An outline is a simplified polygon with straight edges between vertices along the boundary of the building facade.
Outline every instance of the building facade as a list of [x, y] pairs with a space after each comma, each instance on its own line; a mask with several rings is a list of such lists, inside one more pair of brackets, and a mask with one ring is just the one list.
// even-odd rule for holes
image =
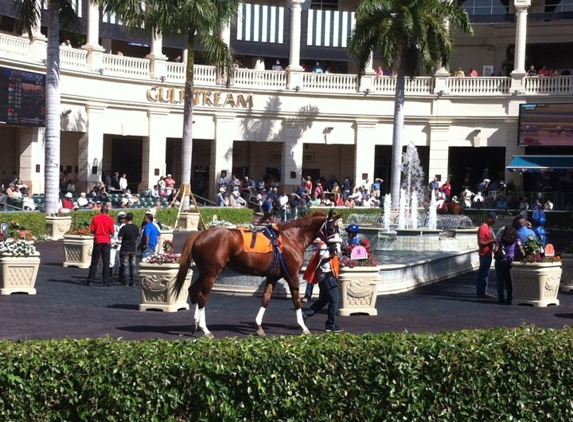
[[[395, 78], [389, 76], [377, 77], [373, 70], [378, 64], [374, 55], [371, 71], [358, 80], [353, 63], [346, 56], [346, 40], [353, 26], [356, 1], [315, 1], [292, 0], [241, 4], [236, 24], [223, 29], [221, 35], [231, 46], [244, 66], [237, 69], [229, 88], [219, 79], [214, 67], [198, 64], [195, 68], [195, 85], [192, 172], [192, 190], [210, 199], [216, 194], [218, 178], [223, 171], [257, 179], [272, 174], [280, 178], [282, 188], [288, 192], [297, 188], [305, 175], [350, 178], [357, 186], [376, 177], [384, 178], [383, 193], [389, 191]], [[530, 152], [547, 153], [541, 148], [517, 146], [519, 104], [546, 102], [573, 102], [573, 80], [571, 76], [531, 77], [525, 73], [530, 64], [561, 69], [573, 67], [573, 56], [556, 52], [568, 52], [573, 44], [573, 4], [569, 1], [468, 1], [464, 5], [474, 20], [474, 37], [458, 35], [451, 68], [478, 69], [479, 78], [457, 78], [442, 69], [407, 81], [403, 144], [416, 144], [428, 180], [438, 174], [442, 180], [451, 179], [456, 190], [466, 177], [475, 185], [484, 178], [501, 179], [522, 187], [523, 175], [505, 172], [512, 157]], [[61, 167], [82, 191], [101, 181], [104, 172], [125, 172], [133, 190], [151, 188], [163, 174], [170, 173], [180, 182], [184, 64], [173, 59], [186, 56], [181, 41], [122, 33], [118, 20], [86, 2], [77, 2], [79, 14], [86, 24], [86, 36], [75, 48], [61, 47]], [[43, 128], [8, 123], [0, 127], [3, 148], [0, 157], [0, 177], [5, 184], [15, 172], [37, 192], [43, 192], [44, 170]], [[0, 67], [45, 75], [45, 39], [39, 31], [32, 42], [4, 27], [0, 37]], [[303, 65], [318, 61], [332, 72], [320, 74], [304, 71]], [[8, 22], [14, 11], [4, 4], [4, 16]], [[277, 60], [285, 69], [281, 71], [269, 70]], [[571, 153], [566, 146], [555, 153]], [[538, 57], [544, 51], [550, 56]]]

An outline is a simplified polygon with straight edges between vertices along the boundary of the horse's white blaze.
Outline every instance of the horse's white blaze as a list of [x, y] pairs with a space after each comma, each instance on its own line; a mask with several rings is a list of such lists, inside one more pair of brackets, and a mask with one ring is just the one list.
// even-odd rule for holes
[[260, 307], [260, 308], [256, 317], [255, 321], [257, 325], [257, 326], [261, 326], [262, 324], [263, 317], [266, 309], [264, 307]]
[[296, 310], [296, 314], [297, 322], [304, 332], [308, 331], [308, 329], [305, 324], [302, 312], [302, 308], [301, 310], [300, 308]]

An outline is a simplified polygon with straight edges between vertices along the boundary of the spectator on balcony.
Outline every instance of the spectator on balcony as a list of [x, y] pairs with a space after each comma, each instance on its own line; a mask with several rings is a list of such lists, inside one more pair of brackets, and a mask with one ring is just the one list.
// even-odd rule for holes
[[29, 192], [26, 197], [23, 198], [23, 210], [28, 211], [32, 211], [36, 209], [35, 203], [33, 198], [33, 194], [30, 192]]
[[379, 77], [384, 76], [384, 72], [381, 66], [378, 66], [376, 70], [376, 76]]
[[571, 75], [571, 73], [570, 69], [566, 68], [562, 70], [561, 75], [563, 76], [567, 76]]
[[314, 65], [313, 72], [316, 73], [323, 73], [323, 71], [322, 67], [321, 67], [319, 62], [316, 62], [315, 67]]
[[543, 209], [549, 211], [554, 209], [554, 205], [551, 200], [547, 199], [543, 207]]
[[72, 48], [72, 47], [71, 43], [69, 39], [66, 39], [63, 43], [62, 41], [61, 47], [63, 47]]
[[527, 72], [527, 76], [536, 76], [537, 74], [537, 72], [534, 66], [535, 65], [530, 65], [530, 67], [528, 71]]
[[183, 62], [182, 61], [182, 59], [180, 55], [178, 56], [174, 59], [174, 62], [179, 63]]
[[73, 180], [71, 178], [68, 182], [66, 189], [68, 192], [72, 192], [72, 193], [76, 191], [75, 185]]
[[126, 193], [127, 191], [128, 183], [125, 172], [124, 172], [119, 180], [119, 189], [123, 191], [123, 193]]
[[478, 72], [474, 68], [470, 68], [468, 74], [468, 76], [472, 77], [476, 77], [478, 76]]
[[118, 55], [116, 56], [123, 56], [123, 53], [122, 52], [118, 50], [116, 54]]
[[549, 76], [549, 71], [546, 66], [543, 66], [538, 73], [539, 76]]
[[165, 184], [165, 196], [170, 196], [172, 193], [175, 187], [175, 185], [176, 183], [171, 174], [167, 174], [167, 175], [164, 180]]
[[459, 67], [455, 74], [456, 77], [465, 77], [465, 74], [461, 67]]
[[272, 66], [272, 70], [275, 71], [282, 71], [283, 69], [281, 65], [279, 60], [276, 60], [276, 63]]

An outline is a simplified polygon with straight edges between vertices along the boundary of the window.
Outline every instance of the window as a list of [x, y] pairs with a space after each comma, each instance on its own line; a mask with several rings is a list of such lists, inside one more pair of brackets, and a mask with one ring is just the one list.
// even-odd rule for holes
[[569, 12], [573, 11], [573, 0], [545, 0], [545, 13], [550, 13]]
[[330, 10], [334, 11], [338, 10], [338, 0], [311, 0], [310, 9], [319, 10]]
[[469, 15], [504, 15], [509, 13], [509, 0], [466, 0], [462, 5]]

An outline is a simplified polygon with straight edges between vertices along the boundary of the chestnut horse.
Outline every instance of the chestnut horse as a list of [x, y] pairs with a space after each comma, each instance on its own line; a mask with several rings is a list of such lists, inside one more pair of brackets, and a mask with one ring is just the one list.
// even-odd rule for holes
[[437, 214], [457, 215], [461, 215], [463, 211], [462, 208], [461, 204], [458, 203], [450, 200], [446, 200], [442, 205], [442, 206], [437, 208]]
[[327, 241], [329, 237], [338, 233], [338, 219], [342, 216], [333, 214], [332, 209], [329, 214], [322, 212], [315, 212], [305, 217], [287, 222], [276, 226], [279, 232], [282, 245], [282, 257], [274, 253], [261, 253], [245, 252], [242, 235], [238, 229], [230, 229], [219, 227], [191, 234], [183, 246], [179, 269], [174, 287], [175, 294], [179, 294], [182, 288], [189, 269], [194, 261], [199, 275], [196, 281], [190, 286], [189, 291], [192, 304], [197, 304], [194, 319], [193, 334], [199, 327], [207, 337], [213, 337], [205, 323], [205, 308], [209, 294], [218, 276], [225, 267], [243, 274], [267, 277], [260, 310], [256, 317], [257, 333], [260, 337], [265, 335], [262, 325], [263, 315], [270, 301], [273, 290], [278, 280], [284, 278], [288, 283], [294, 306], [298, 325], [302, 328], [304, 334], [311, 334], [303, 320], [299, 290], [299, 274], [302, 267], [304, 250], [317, 238]]

